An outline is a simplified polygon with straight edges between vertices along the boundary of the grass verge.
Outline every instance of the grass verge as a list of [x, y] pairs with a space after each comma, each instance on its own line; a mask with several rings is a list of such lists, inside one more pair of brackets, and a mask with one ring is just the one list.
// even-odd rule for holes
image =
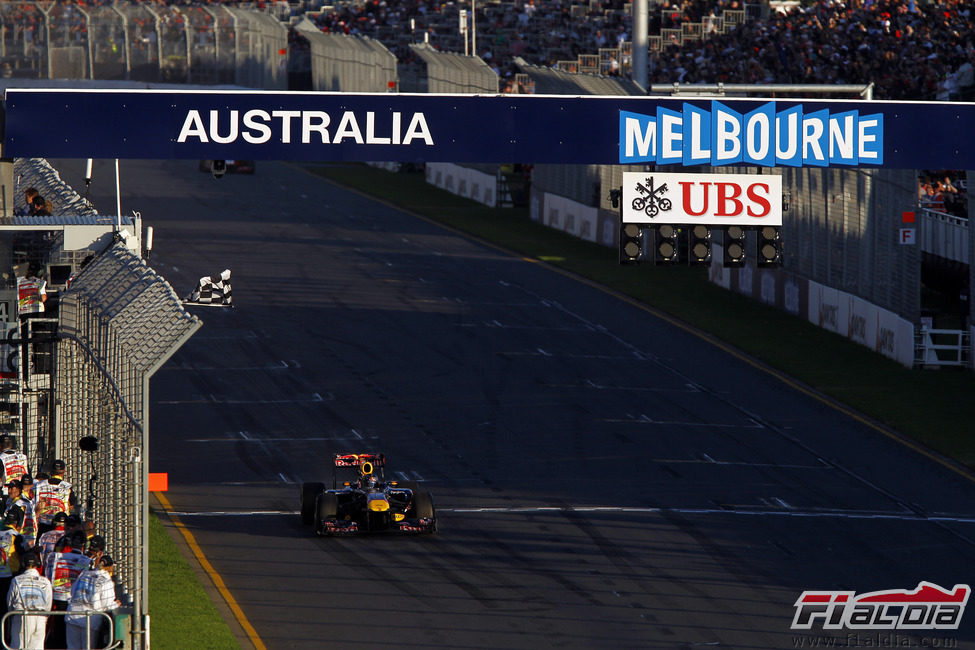
[[702, 330], [811, 387], [942, 454], [975, 469], [975, 373], [958, 369], [910, 370], [870, 350], [777, 309], [710, 284], [703, 269], [686, 267], [618, 266], [615, 250], [585, 241], [530, 221], [526, 209], [492, 209], [426, 184], [422, 174], [386, 172], [360, 164], [310, 166], [317, 175], [483, 239], [504, 248], [583, 276], [667, 313]]
[[196, 574], [154, 513], [149, 521], [149, 597], [151, 621], [151, 644], [158, 648], [205, 648], [214, 650], [239, 648], [240, 646], [200, 583]]

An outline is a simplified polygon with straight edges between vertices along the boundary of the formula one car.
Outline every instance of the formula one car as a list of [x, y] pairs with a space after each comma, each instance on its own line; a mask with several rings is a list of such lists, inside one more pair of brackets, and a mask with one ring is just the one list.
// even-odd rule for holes
[[[335, 454], [331, 490], [319, 482], [302, 483], [300, 498], [301, 523], [312, 526], [318, 536], [363, 533], [433, 533], [437, 531], [437, 518], [431, 495], [427, 492], [418, 490], [415, 483], [386, 481], [384, 476], [385, 458], [382, 454]], [[338, 473], [340, 469], [356, 471], [354, 479], [346, 481], [339, 488]]]
[[[230, 173], [251, 174], [255, 174], [255, 161], [251, 160], [224, 160], [225, 172]], [[199, 170], [202, 172], [213, 172], [213, 160], [208, 159], [199, 161]]]

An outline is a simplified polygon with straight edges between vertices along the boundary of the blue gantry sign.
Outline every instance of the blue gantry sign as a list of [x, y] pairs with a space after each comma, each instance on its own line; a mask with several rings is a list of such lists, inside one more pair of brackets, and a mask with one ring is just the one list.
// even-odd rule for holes
[[241, 159], [429, 162], [510, 162], [576, 164], [660, 164], [690, 167], [727, 165], [920, 168], [975, 168], [975, 150], [964, 135], [975, 130], [975, 103], [745, 99], [676, 99], [667, 97], [514, 95], [356, 94], [318, 92], [8, 89], [5, 96], [4, 157], [181, 159]]

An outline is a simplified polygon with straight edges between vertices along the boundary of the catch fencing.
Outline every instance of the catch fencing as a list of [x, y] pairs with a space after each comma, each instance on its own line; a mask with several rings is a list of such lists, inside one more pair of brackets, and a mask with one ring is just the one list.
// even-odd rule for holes
[[[40, 195], [52, 203], [51, 213], [63, 216], [97, 215], [96, 211], [89, 202], [61, 179], [59, 172], [44, 159], [36, 158], [15, 159], [13, 167], [16, 191], [13, 201], [16, 211], [25, 215], [27, 209], [23, 192], [28, 188], [35, 188]], [[103, 218], [110, 224], [110, 217]]]
[[232, 18], [236, 40], [234, 55], [235, 84], [251, 88], [274, 89], [288, 89], [287, 53], [288, 49], [287, 28], [271, 15], [244, 9], [224, 7]]
[[397, 64], [396, 58], [379, 40], [343, 34], [323, 33], [310, 21], [306, 19], [297, 24], [296, 29], [309, 41], [312, 79], [312, 89], [322, 91], [365, 92], [382, 92], [395, 91], [398, 87]]
[[901, 245], [897, 230], [903, 226], [902, 213], [916, 210], [916, 173], [912, 170], [865, 170], [782, 168], [784, 199], [787, 203], [782, 232], [785, 251], [784, 269], [820, 283], [855, 295], [899, 315], [912, 323], [919, 323], [921, 314], [921, 247], [914, 245]]
[[463, 93], [496, 95], [499, 90], [499, 81], [497, 73], [478, 57], [438, 51], [427, 43], [409, 45], [413, 60], [401, 66], [401, 91], [406, 92], [451, 93]]
[[[56, 343], [57, 315], [53, 307], [20, 323], [17, 318], [16, 284], [4, 282], [0, 294], [4, 314], [0, 324], [3, 334], [0, 350], [2, 369], [0, 373], [0, 430], [15, 436], [21, 449], [31, 461], [30, 465], [35, 471], [51, 461], [55, 451], [52, 426], [56, 397], [53, 391], [54, 353]], [[3, 231], [0, 246], [16, 262], [43, 268], [45, 262], [54, 265], [78, 265], [91, 251], [70, 250], [64, 246], [64, 233], [54, 225], [69, 222], [96, 225], [100, 221], [89, 204], [62, 181], [57, 171], [43, 159], [17, 159], [12, 166], [16, 189], [13, 197], [4, 197]], [[37, 189], [61, 216], [57, 218], [14, 216], [26, 212], [23, 190], [29, 187]]]
[[44, 3], [5, 3], [0, 3], [0, 73], [9, 78], [94, 79], [203, 84], [234, 84], [261, 89], [287, 89], [287, 28], [272, 16], [261, 12], [218, 5], [187, 6], [121, 3], [92, 6]]
[[134, 635], [142, 631], [143, 614], [147, 613], [148, 547], [146, 536], [148, 514], [148, 413], [149, 379], [203, 323], [185, 310], [170, 285], [120, 242], [91, 261], [72, 282], [68, 291], [61, 297], [55, 374], [54, 447], [67, 464], [67, 477], [72, 483], [86, 515], [108, 542], [109, 552], [116, 558], [116, 580], [122, 585], [132, 607]]

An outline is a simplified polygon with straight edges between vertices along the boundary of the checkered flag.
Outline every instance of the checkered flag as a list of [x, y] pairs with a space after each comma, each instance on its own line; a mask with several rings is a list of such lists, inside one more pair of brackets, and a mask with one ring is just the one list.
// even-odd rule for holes
[[205, 276], [199, 279], [197, 287], [191, 293], [189, 297], [185, 299], [184, 303], [231, 306], [232, 302], [232, 293], [230, 281], [231, 271], [227, 269], [213, 276]]

